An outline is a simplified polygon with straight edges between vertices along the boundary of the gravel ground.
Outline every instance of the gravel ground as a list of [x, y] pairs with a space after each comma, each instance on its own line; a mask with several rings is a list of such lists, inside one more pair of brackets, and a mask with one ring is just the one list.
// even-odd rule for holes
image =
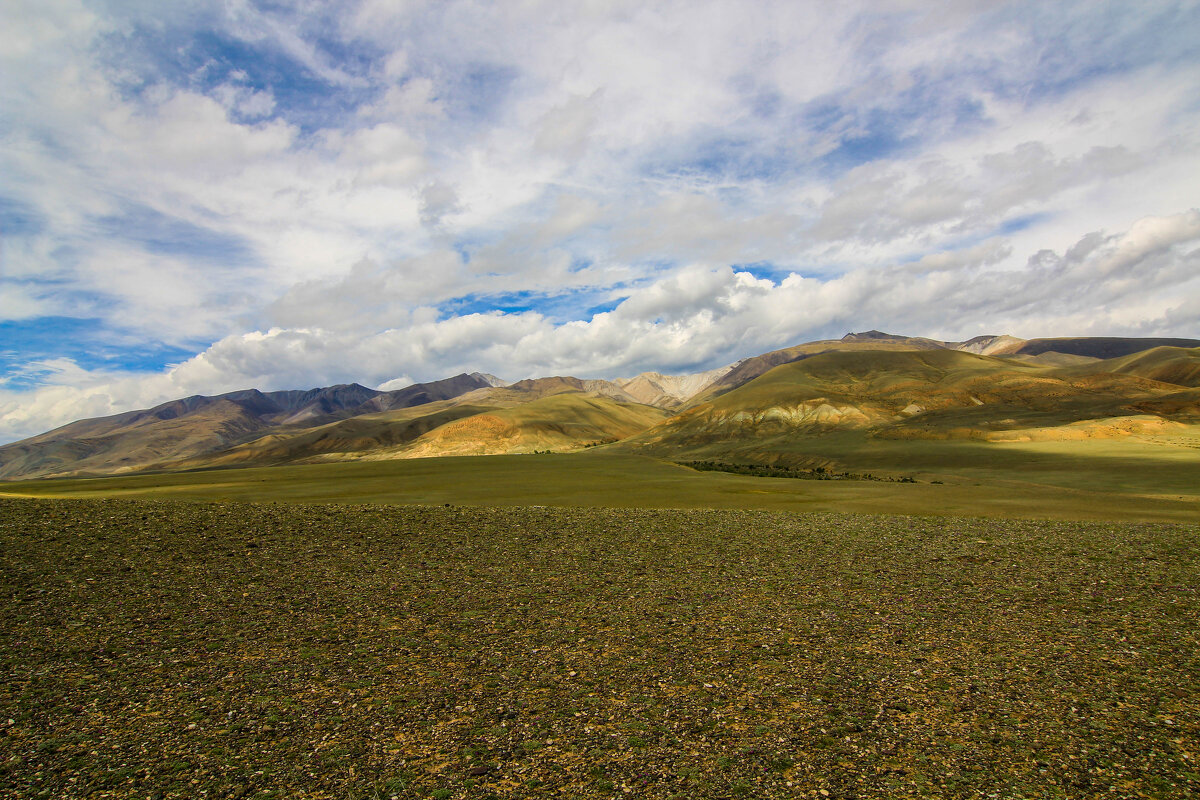
[[1006, 521], [715, 511], [269, 505], [166, 502], [4, 500], [0, 507], [0, 797], [120, 798], [857, 797], [1200, 797], [1200, 526]]

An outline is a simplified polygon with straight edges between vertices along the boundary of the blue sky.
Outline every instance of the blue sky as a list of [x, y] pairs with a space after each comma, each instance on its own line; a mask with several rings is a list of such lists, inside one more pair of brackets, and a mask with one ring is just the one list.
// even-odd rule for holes
[[144, 407], [186, 394], [318, 386], [350, 381], [389, 386], [481, 369], [510, 379], [551, 374], [605, 377], [702, 369], [801, 341], [872, 328], [955, 340], [984, 333], [1200, 336], [1200, 7], [1194, 2], [692, 2], [575, 4], [359, 1], [333, 4], [239, 0], [174, 3], [13, 0], [0, 13], [0, 442], [85, 417]]

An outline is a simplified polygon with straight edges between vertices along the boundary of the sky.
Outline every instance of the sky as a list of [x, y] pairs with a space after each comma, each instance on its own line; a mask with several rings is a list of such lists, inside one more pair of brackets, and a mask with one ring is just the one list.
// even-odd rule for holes
[[79, 419], [147, 407], [186, 395], [359, 383], [387, 389], [479, 370], [510, 380], [551, 375], [614, 379], [647, 371], [688, 374], [789, 345], [871, 329], [951, 341], [986, 334], [1200, 337], [1200, 2], [693, 0], [688, 2], [348, 0], [344, 2], [6, 0], [0, 7], [0, 441], [16, 440]]

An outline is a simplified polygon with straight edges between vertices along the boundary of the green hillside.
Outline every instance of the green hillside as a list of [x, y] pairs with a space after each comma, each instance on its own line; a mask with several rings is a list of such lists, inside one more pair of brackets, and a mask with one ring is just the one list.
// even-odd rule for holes
[[1097, 367], [1061, 368], [949, 350], [829, 352], [784, 365], [616, 446], [618, 450], [684, 460], [709, 460], [835, 468], [900, 470], [934, 454], [925, 467], [942, 472], [961, 467], [963, 449], [933, 446], [932, 442], [975, 442], [970, 458], [988, 461], [1007, 459], [1000, 446], [1039, 442], [1103, 442], [1141, 458], [1156, 448], [1192, 454], [1200, 414], [1200, 391]]
[[1156, 381], [1194, 388], [1200, 387], [1200, 348], [1184, 348], [1163, 346], [1102, 362], [1094, 367], [1110, 372], [1134, 375]]

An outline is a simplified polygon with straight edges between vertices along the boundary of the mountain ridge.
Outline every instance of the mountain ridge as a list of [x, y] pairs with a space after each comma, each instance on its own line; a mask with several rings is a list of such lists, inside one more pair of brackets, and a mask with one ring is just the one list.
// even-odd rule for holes
[[508, 382], [479, 371], [384, 392], [355, 383], [301, 390], [263, 391], [248, 389], [213, 396], [195, 395], [107, 417], [81, 420], [0, 448], [0, 479], [114, 474], [140, 471], [480, 453], [566, 451], [601, 445], [672, 457], [711, 453], [787, 461], [806, 442], [836, 434], [900, 440], [960, 436], [989, 441], [1032, 435], [1045, 436], [1115, 436], [1200, 423], [1200, 340], [1073, 337], [1025, 340], [1005, 335], [983, 335], [958, 343], [870, 330], [796, 345], [743, 359], [727, 366], [683, 376], [649, 372], [614, 380], [551, 376]]

